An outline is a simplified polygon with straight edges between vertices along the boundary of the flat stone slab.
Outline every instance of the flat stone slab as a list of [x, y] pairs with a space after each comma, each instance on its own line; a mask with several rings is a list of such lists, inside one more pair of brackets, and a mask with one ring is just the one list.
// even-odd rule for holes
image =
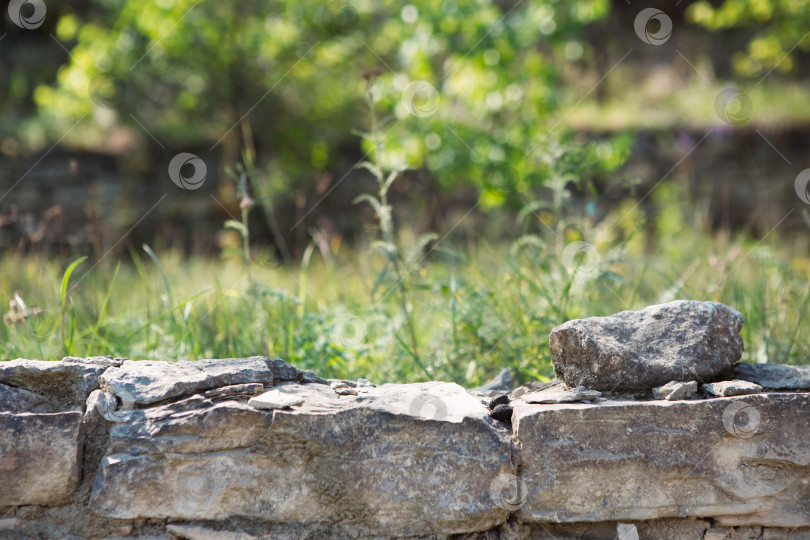
[[275, 389], [251, 398], [248, 402], [249, 405], [255, 408], [264, 410], [283, 409], [302, 405], [305, 401], [304, 397], [297, 396], [279, 391], [278, 389]]
[[90, 392], [99, 387], [98, 378], [108, 367], [91, 358], [88, 362], [73, 358], [65, 361], [50, 361], [21, 359], [0, 362], [0, 384], [14, 387], [43, 396], [43, 402], [39, 408], [52, 412], [74, 409], [81, 410]]
[[56, 505], [68, 502], [78, 487], [81, 444], [81, 413], [76, 411], [57, 413], [0, 413], [0, 506], [43, 505]]
[[525, 503], [516, 511], [519, 519], [529, 522], [563, 522], [631, 521], [673, 517], [713, 517], [722, 526], [752, 525], [790, 527], [810, 526], [810, 445], [802, 434], [810, 433], [810, 395], [774, 393], [693, 401], [608, 401], [598, 404], [529, 405], [515, 400], [513, 420], [526, 495]]
[[663, 399], [672, 401], [677, 400], [683, 400], [688, 398], [697, 392], [698, 386], [696, 381], [685, 382], [671, 381], [665, 385], [653, 389], [652, 392], [654, 399]]
[[519, 398], [527, 403], [540, 404], [568, 403], [585, 401], [589, 401], [601, 397], [601, 392], [580, 387], [580, 388], [564, 390], [565, 389], [550, 389], [531, 392], [524, 394]]
[[200, 395], [176, 403], [131, 411], [110, 430], [110, 447], [102, 461], [90, 500], [90, 508], [102, 517], [125, 519], [217, 520], [236, 515], [278, 523], [353, 525], [361, 527], [368, 535], [393, 537], [461, 533], [484, 530], [502, 523], [510, 512], [497, 491], [514, 478], [510, 431], [489, 417], [487, 407], [456, 384], [430, 383], [369, 387], [357, 396], [339, 396], [328, 385], [284, 383], [278, 389], [305, 402], [295, 409], [263, 411], [236, 401], [216, 403]]
[[739, 363], [735, 367], [735, 373], [737, 378], [758, 384], [765, 388], [775, 390], [810, 390], [810, 366], [795, 366], [770, 363], [758, 364]]
[[651, 306], [639, 311], [624, 311], [610, 316], [568, 321], [552, 330], [549, 340], [555, 372], [570, 387], [584, 386], [598, 391], [620, 391], [649, 390], [672, 381], [689, 381], [708, 382], [715, 379], [741, 358], [743, 343], [739, 333], [744, 321], [740, 313], [720, 303], [679, 300], [665, 304]]
[[250, 383], [272, 384], [276, 381], [297, 381], [301, 372], [282, 360], [256, 356], [247, 358], [167, 362], [155, 361], [124, 361], [120, 367], [110, 367], [99, 379], [102, 390], [117, 397], [127, 407], [134, 408], [193, 394], [225, 386]]
[[762, 387], [757, 384], [741, 380], [732, 380], [706, 384], [702, 385], [702, 388], [707, 394], [719, 397], [728, 397], [754, 394], [762, 392]]

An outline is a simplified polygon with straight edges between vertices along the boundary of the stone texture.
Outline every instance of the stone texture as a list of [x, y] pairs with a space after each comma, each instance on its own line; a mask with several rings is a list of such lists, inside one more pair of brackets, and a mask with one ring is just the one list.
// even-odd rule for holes
[[720, 397], [727, 397], [760, 393], [762, 389], [761, 385], [741, 380], [732, 380], [706, 384], [702, 384], [702, 389], [709, 395]]
[[50, 406], [48, 397], [21, 388], [0, 384], [0, 412], [49, 412]]
[[671, 381], [665, 385], [653, 389], [652, 392], [654, 399], [663, 399], [672, 401], [679, 400], [683, 400], [688, 398], [697, 392], [698, 385], [696, 381], [686, 382]]
[[43, 505], [55, 505], [67, 502], [78, 486], [80, 472], [79, 465], [81, 446], [81, 413], [72, 411], [60, 413], [0, 413], [0, 493], [0, 506]]
[[589, 390], [583, 387], [572, 389], [550, 389], [526, 393], [519, 398], [527, 403], [540, 404], [568, 403], [595, 400], [601, 396], [601, 392], [593, 390]]
[[302, 405], [306, 400], [302, 397], [281, 392], [275, 389], [251, 398], [248, 402], [249, 405], [255, 408], [264, 410], [283, 409]]
[[126, 361], [119, 367], [110, 367], [100, 378], [100, 385], [105, 392], [118, 396], [124, 403], [129, 404], [134, 408], [213, 389], [230, 385], [253, 383], [272, 384], [276, 381], [298, 381], [300, 372], [282, 360], [255, 356], [250, 358], [169, 362], [149, 361]]
[[49, 361], [16, 359], [18, 360], [0, 362], [0, 384], [23, 389], [44, 396], [46, 403], [38, 408], [47, 410], [47, 412], [55, 412], [73, 409], [81, 410], [90, 392], [98, 387], [98, 378], [108, 367], [94, 362], [84, 362], [79, 359], [71, 359], [67, 361]]
[[765, 388], [775, 390], [810, 390], [810, 366], [795, 366], [769, 363], [763, 364], [756, 364], [740, 363], [735, 366], [735, 375], [739, 379], [758, 384]]
[[304, 398], [303, 406], [290, 410], [261, 411], [235, 400], [218, 403], [197, 395], [173, 404], [128, 411], [110, 431], [110, 447], [102, 460], [90, 499], [90, 508], [101, 517], [123, 519], [221, 520], [230, 516], [273, 522], [362, 526], [366, 537], [450, 534], [484, 530], [502, 523], [510, 512], [491, 499], [491, 485], [501, 476], [514, 474], [509, 430], [488, 417], [487, 408], [457, 384], [439, 383], [378, 386], [359, 396], [337, 396], [329, 386], [284, 383], [280, 390]]
[[721, 526], [757, 525], [789, 527], [810, 526], [810, 448], [804, 435], [810, 431], [810, 394], [759, 394], [741, 397], [687, 401], [606, 401], [597, 405], [574, 404], [532, 405], [514, 401], [513, 424], [523, 480], [528, 494], [525, 504], [516, 512], [520, 519], [531, 522], [585, 522], [619, 520], [630, 522], [669, 517], [714, 517]]
[[625, 311], [610, 316], [568, 321], [552, 330], [549, 341], [556, 374], [568, 385], [574, 387], [583, 386], [602, 391], [648, 390], [674, 380], [693, 380], [704, 382], [714, 379], [740, 359], [743, 349], [742, 338], [738, 335], [744, 321], [740, 313], [720, 303], [682, 300], [648, 307], [640, 311]]
[[637, 529], [635, 525], [631, 524], [621, 523], [617, 523], [617, 540], [639, 540], [639, 534]]

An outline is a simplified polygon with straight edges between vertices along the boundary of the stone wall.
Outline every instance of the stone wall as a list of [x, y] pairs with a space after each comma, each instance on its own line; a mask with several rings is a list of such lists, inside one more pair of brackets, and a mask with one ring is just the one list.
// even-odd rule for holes
[[[640, 539], [810, 539], [810, 377], [802, 368], [772, 367], [765, 376], [792, 381], [790, 389], [768, 390], [758, 394], [719, 398], [701, 393], [682, 401], [655, 400], [649, 392], [590, 394], [564, 388], [562, 383], [532, 384], [490, 401], [497, 392], [471, 391], [443, 382], [374, 385], [367, 381], [328, 381], [268, 357], [170, 363], [95, 357], [54, 362], [18, 360], [0, 364], [0, 538], [172, 538], [205, 539], [291, 538]], [[752, 378], [742, 365], [739, 378]]]

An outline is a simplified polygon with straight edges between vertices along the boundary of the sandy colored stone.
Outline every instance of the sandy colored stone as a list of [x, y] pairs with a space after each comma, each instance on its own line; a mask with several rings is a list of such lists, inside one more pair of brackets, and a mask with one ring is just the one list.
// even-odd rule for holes
[[513, 422], [522, 474], [529, 495], [516, 514], [526, 522], [632, 521], [674, 517], [714, 517], [721, 526], [761, 525], [783, 527], [810, 526], [810, 446], [803, 435], [810, 430], [810, 394], [759, 394], [721, 399], [678, 401], [606, 401], [597, 405], [576, 404], [536, 405], [514, 402]]
[[56, 505], [66, 503], [77, 489], [80, 475], [81, 427], [82, 413], [72, 411], [59, 413], [0, 413], [0, 493], [0, 506], [41, 505]]
[[514, 474], [509, 430], [488, 417], [488, 409], [458, 385], [446, 383], [388, 384], [370, 389], [360, 396], [337, 396], [329, 386], [285, 383], [278, 389], [304, 398], [304, 405], [288, 410], [261, 411], [233, 400], [216, 404], [197, 396], [182, 403], [130, 411], [128, 418], [111, 429], [109, 452], [103, 458], [90, 500], [90, 508], [101, 517], [124, 519], [220, 520], [236, 515], [268, 522], [310, 524], [327, 523], [359, 527], [369, 536], [403, 536], [463, 533], [491, 528], [505, 520], [509, 512], [491, 499], [491, 486], [500, 475]]

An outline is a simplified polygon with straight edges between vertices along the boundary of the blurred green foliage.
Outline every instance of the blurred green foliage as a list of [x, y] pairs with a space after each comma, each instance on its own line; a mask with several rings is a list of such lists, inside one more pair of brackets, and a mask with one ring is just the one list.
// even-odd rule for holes
[[688, 17], [691, 21], [702, 25], [713, 31], [737, 27], [750, 28], [754, 33], [749, 42], [747, 51], [736, 54], [732, 59], [732, 64], [735, 70], [742, 75], [751, 76], [774, 70], [785, 72], [793, 70], [796, 65], [795, 59], [798, 52], [810, 50], [810, 0], [726, 0], [721, 4], [701, 0], [690, 5], [687, 12]]
[[627, 143], [576, 144], [559, 126], [558, 113], [562, 69], [585, 58], [589, 51], [580, 39], [584, 25], [608, 15], [609, 0], [498, 2], [487, 0], [415, 0], [410, 3], [358, 0], [351, 3], [295, 0], [213, 2], [208, 0], [96, 0], [90, 16], [62, 11], [55, 35], [71, 47], [71, 59], [59, 72], [56, 84], [37, 87], [34, 100], [56, 134], [86, 114], [105, 129], [141, 122], [160, 140], [172, 145], [207, 145], [220, 141], [226, 163], [238, 160], [238, 151], [227, 151], [253, 142], [240, 140], [239, 121], [248, 122], [272, 192], [293, 195], [292, 187], [313, 186], [324, 173], [341, 174], [362, 157], [360, 141], [350, 130], [368, 128], [369, 118], [363, 106], [364, 72], [379, 70], [374, 99], [384, 114], [385, 168], [407, 167], [427, 171], [440, 187], [477, 186], [483, 210], [511, 201], [518, 207], [531, 191], [551, 179], [580, 180], [619, 167], [627, 153]]

